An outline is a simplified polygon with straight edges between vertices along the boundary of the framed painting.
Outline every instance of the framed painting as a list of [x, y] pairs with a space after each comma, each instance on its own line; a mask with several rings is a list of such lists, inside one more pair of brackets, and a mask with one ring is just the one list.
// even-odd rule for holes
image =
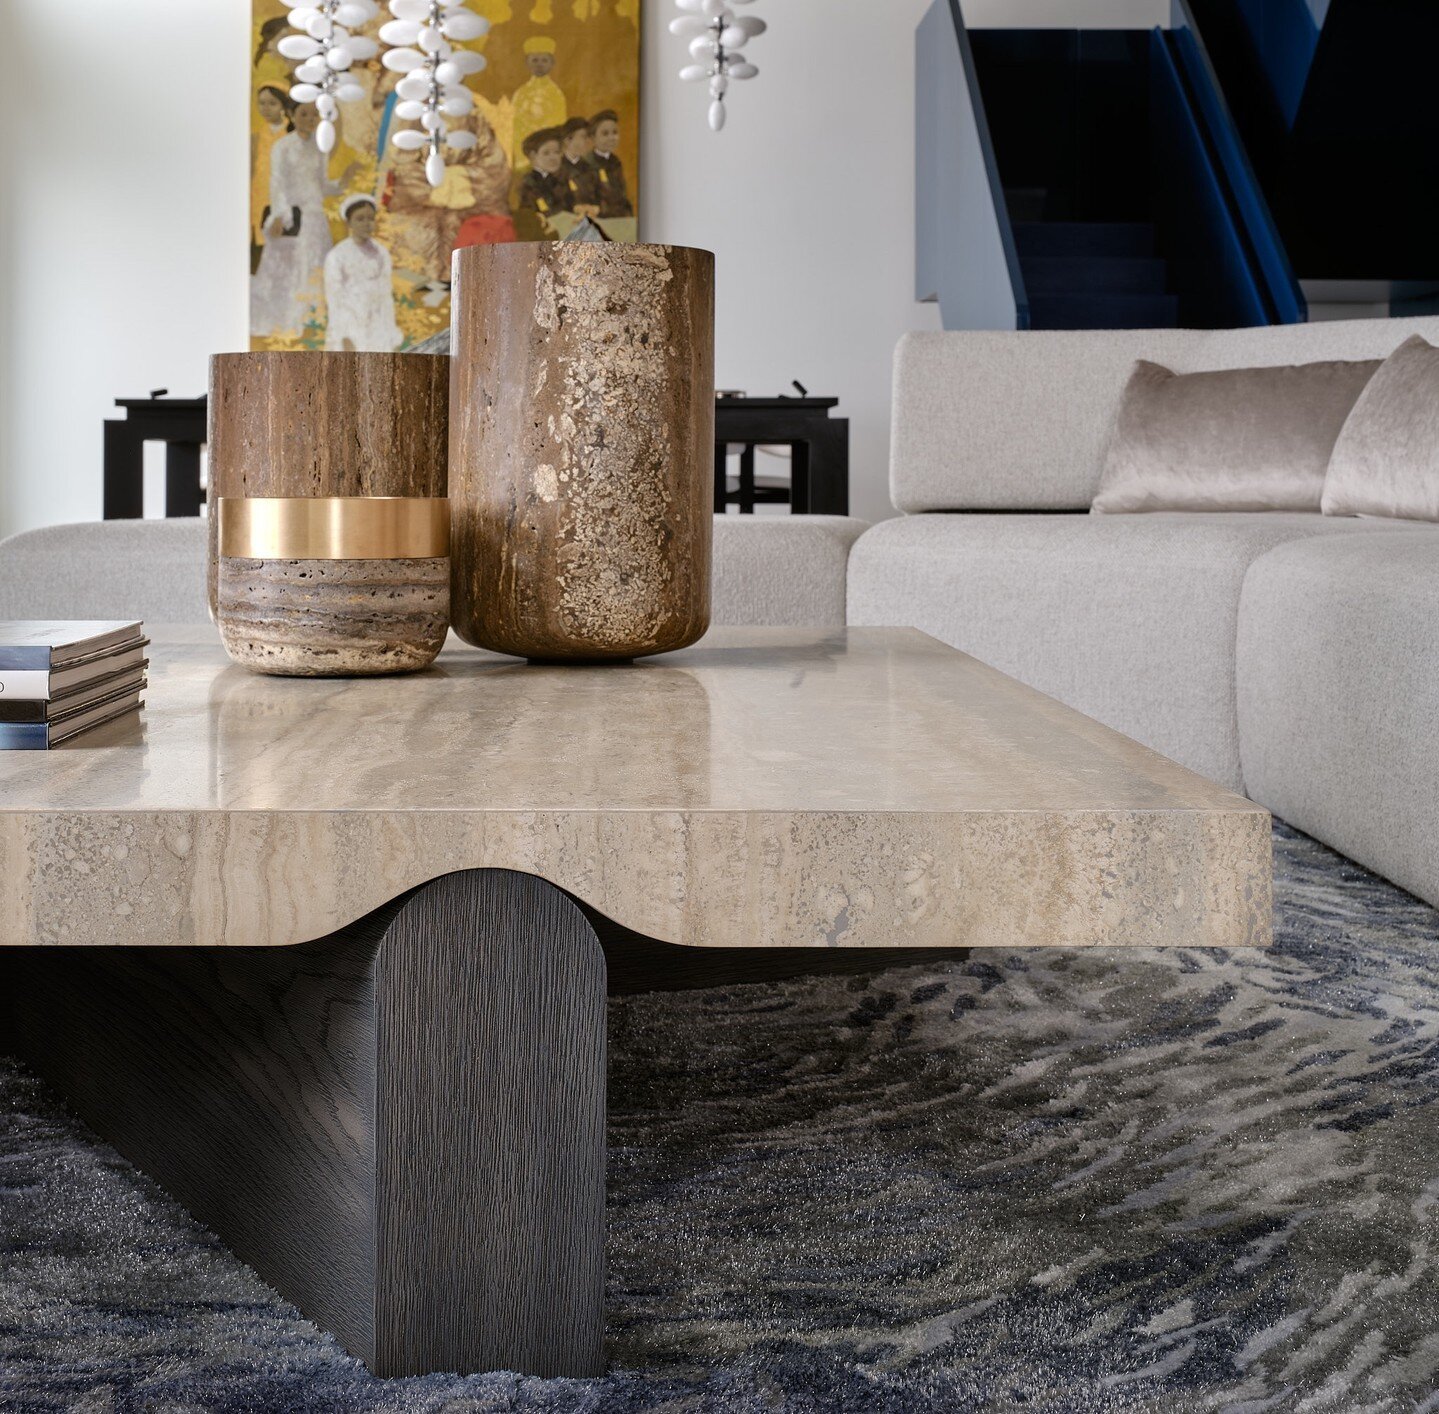
[[[393, 134], [418, 123], [395, 116], [398, 75], [374, 59], [356, 63], [351, 71], [365, 97], [340, 104], [335, 147], [323, 155], [315, 144], [316, 108], [292, 99], [295, 62], [281, 55], [278, 42], [291, 30], [282, 0], [253, 0], [250, 168], [250, 347], [257, 350], [312, 349], [383, 351], [412, 348], [448, 327], [451, 254], [467, 244], [563, 239], [587, 216], [615, 241], [637, 239], [640, 0], [467, 0], [467, 7], [491, 22], [486, 36], [460, 46], [483, 54], [487, 67], [464, 80], [476, 101], [470, 114], [449, 124], [475, 133], [476, 143], [465, 150], [446, 148], [443, 181], [433, 187], [425, 173], [424, 152], [396, 148]], [[362, 31], [375, 37], [389, 15], [384, 11]]]

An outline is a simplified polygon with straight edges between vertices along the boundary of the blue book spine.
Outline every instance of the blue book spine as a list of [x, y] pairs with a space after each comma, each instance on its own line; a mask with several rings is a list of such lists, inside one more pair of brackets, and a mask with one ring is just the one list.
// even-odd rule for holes
[[0, 645], [0, 670], [49, 670], [51, 666], [52, 648], [47, 645], [35, 645]]
[[46, 750], [49, 746], [49, 726], [45, 723], [0, 723], [0, 750]]

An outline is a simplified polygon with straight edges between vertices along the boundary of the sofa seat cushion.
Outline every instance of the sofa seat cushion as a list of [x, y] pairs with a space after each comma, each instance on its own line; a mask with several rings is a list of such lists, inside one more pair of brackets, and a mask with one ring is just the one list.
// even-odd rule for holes
[[1252, 797], [1286, 820], [1430, 902], [1439, 906], [1439, 527], [1377, 534], [1379, 522], [1366, 521], [1363, 531], [1332, 542], [1291, 543], [1272, 550], [1253, 564], [1242, 593], [1237, 636], [1237, 704], [1243, 773]]
[[1283, 542], [1311, 537], [1333, 538], [1375, 524], [1306, 513], [1160, 513], [1131, 515], [928, 514], [883, 522], [860, 538], [849, 558], [849, 622], [916, 626], [1234, 790], [1243, 790], [1235, 706], [1234, 655], [1240, 592], [1251, 562]]

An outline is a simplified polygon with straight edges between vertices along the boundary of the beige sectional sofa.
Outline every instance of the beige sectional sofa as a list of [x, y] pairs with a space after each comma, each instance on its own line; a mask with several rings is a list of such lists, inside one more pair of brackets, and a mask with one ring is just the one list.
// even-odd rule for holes
[[1439, 525], [1297, 513], [1171, 513], [1089, 516], [1109, 423], [1135, 359], [1148, 358], [1179, 371], [1385, 357], [1414, 332], [1439, 343], [1439, 318], [1347, 322], [1226, 331], [1112, 331], [914, 334], [897, 351], [891, 496], [902, 515], [860, 535], [848, 560], [848, 622], [914, 625], [1002, 669], [1238, 791], [1431, 901], [1439, 904]]
[[[76, 522], [23, 532], [0, 542], [0, 619], [134, 616], [150, 623], [193, 623], [208, 619], [205, 584], [207, 542], [204, 521], [195, 519]], [[715, 521], [713, 616], [714, 623], [840, 627], [845, 623], [847, 562], [853, 542], [868, 527], [861, 520], [834, 516], [716, 516]]]
[[1250, 567], [1273, 548], [1302, 538], [1344, 538], [1362, 523], [1300, 514], [1157, 514], [1115, 516], [927, 514], [883, 522], [858, 540], [849, 564], [849, 621], [856, 624], [910, 623], [1073, 706], [1233, 790], [1244, 789], [1236, 701], [1236, 635], [1243, 589]]
[[1254, 562], [1246, 580], [1237, 630], [1237, 708], [1243, 782], [1247, 793], [1286, 820], [1429, 901], [1439, 905], [1439, 525], [1396, 533], [1357, 533], [1326, 542], [1286, 543]]

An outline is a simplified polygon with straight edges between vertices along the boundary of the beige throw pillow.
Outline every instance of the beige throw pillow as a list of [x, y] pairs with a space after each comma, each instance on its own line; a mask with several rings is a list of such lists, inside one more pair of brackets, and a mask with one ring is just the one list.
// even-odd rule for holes
[[1358, 400], [1335, 444], [1323, 493], [1322, 508], [1326, 515], [1361, 515], [1439, 521], [1439, 350], [1414, 334], [1386, 360]]
[[1124, 391], [1106, 453], [1100, 488], [1091, 508], [1094, 513], [1162, 511], [1318, 511], [1335, 440], [1365, 386], [1381, 366], [1379, 361], [1335, 362], [1177, 374], [1157, 364], [1139, 360]]

